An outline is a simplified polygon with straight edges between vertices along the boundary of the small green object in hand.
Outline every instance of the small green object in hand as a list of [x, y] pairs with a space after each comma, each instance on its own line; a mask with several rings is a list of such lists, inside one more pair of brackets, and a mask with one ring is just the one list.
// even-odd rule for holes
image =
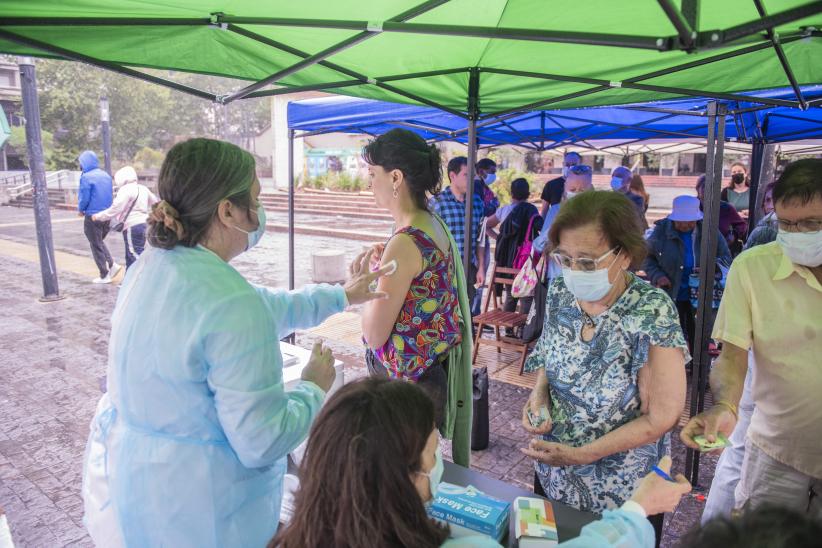
[[547, 421], [550, 417], [549, 412], [546, 406], [541, 406], [539, 410], [539, 415], [535, 415], [529, 407], [527, 412], [529, 421], [534, 428], [537, 428]]
[[704, 435], [698, 435], [693, 438], [694, 442], [699, 445], [699, 451], [704, 452], [710, 451], [726, 447], [731, 445], [730, 441], [722, 433], [717, 433], [715, 442], [709, 442]]

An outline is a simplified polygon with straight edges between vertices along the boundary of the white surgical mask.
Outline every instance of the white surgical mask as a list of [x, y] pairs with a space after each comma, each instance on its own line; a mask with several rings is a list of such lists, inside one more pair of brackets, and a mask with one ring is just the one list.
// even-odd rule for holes
[[579, 192], [576, 192], [568, 190], [566, 192], [566, 198], [569, 200], [575, 196], [579, 194]]
[[810, 232], [805, 233], [797, 232], [789, 232], [778, 230], [777, 240], [783, 251], [790, 259], [793, 263], [813, 268], [822, 265], [822, 231]]
[[260, 240], [264, 234], [266, 229], [266, 214], [263, 205], [259, 204], [256, 212], [258, 220], [258, 227], [252, 231], [247, 231], [236, 226], [233, 227], [247, 235], [247, 242], [246, 251], [255, 246]]
[[444, 466], [441, 451], [439, 447], [437, 447], [435, 455], [435, 466], [427, 473], [423, 472], [419, 472], [420, 474], [428, 477], [429, 481], [429, 486], [432, 498], [436, 497], [439, 486], [444, 470]]
[[623, 179], [619, 177], [612, 177], [610, 184], [612, 189], [616, 191], [620, 190], [623, 186]]
[[562, 272], [565, 284], [569, 290], [578, 300], [592, 302], [597, 301], [606, 296], [611, 289], [613, 284], [609, 281], [608, 272], [608, 268], [596, 270], [590, 272], [574, 270], [567, 268], [562, 268]]
[[496, 179], [496, 174], [494, 173], [490, 173], [488, 174], [487, 174], [484, 180], [485, 183], [489, 185], [493, 183]]

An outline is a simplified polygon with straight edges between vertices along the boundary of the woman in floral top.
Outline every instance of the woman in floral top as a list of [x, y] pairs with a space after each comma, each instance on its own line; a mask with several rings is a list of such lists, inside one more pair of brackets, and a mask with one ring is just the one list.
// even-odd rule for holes
[[373, 269], [380, 263], [384, 266], [396, 261], [396, 272], [379, 280], [379, 291], [387, 293], [388, 297], [365, 306], [362, 317], [363, 336], [368, 347], [367, 360], [369, 371], [372, 375], [393, 377], [415, 382], [429, 394], [435, 404], [437, 425], [442, 425], [448, 390], [446, 358], [448, 351], [462, 340], [459, 322], [459, 307], [454, 259], [451, 254], [447, 229], [427, 208], [426, 193], [435, 194], [439, 191], [441, 176], [441, 161], [438, 149], [410, 131], [395, 128], [365, 146], [364, 157], [369, 165], [369, 178], [377, 206], [389, 210], [398, 228], [388, 242], [363, 255], [361, 261], [371, 260]]
[[[690, 358], [674, 305], [666, 293], [637, 278], [628, 269], [641, 263], [647, 251], [632, 203], [619, 193], [592, 190], [571, 199], [563, 205], [549, 232], [553, 258], [562, 268], [563, 275], [554, 280], [548, 292], [543, 333], [526, 364], [526, 371], [539, 370], [537, 383], [523, 411], [523, 427], [537, 436], [523, 452], [536, 460], [535, 491], [581, 510], [599, 513], [620, 506], [629, 498], [636, 484], [670, 450], [670, 433], [684, 406], [686, 384], [684, 364]], [[662, 514], [650, 518], [660, 538]]]

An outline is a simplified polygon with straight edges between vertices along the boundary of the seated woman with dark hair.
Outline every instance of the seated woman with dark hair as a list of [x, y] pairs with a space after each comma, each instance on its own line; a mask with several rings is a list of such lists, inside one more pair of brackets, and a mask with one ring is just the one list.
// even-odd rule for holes
[[[426, 506], [436, 493], [444, 468], [439, 448], [439, 437], [434, 424], [434, 408], [424, 392], [416, 384], [376, 378], [370, 378], [348, 384], [330, 397], [313, 426], [300, 472], [301, 484], [295, 495], [293, 519], [269, 544], [269, 548], [328, 548], [385, 547], [429, 548], [446, 547], [499, 548], [499, 544], [489, 537], [479, 535], [449, 540], [449, 527], [434, 521], [426, 514]], [[616, 546], [647, 547], [653, 545], [653, 530], [643, 515], [673, 509], [690, 486], [681, 475], [672, 483], [651, 472], [640, 484], [629, 504], [586, 526], [579, 537], [560, 544], [564, 548], [586, 548]], [[670, 458], [660, 462], [661, 469], [670, 470]]]

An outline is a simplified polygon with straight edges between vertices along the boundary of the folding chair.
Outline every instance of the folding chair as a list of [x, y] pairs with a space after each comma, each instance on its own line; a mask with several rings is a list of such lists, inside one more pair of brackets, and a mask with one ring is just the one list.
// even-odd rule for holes
[[[473, 318], [473, 322], [477, 324], [474, 345], [472, 363], [475, 363], [480, 345], [486, 345], [495, 346], [499, 354], [503, 348], [517, 351], [521, 353], [520, 368], [520, 375], [524, 369], [524, 364], [529, 348], [529, 344], [516, 337], [501, 336], [500, 328], [516, 329], [521, 328], [526, 324], [527, 314], [521, 313], [515, 311], [511, 312], [504, 311], [496, 291], [496, 284], [501, 284], [508, 287], [509, 292], [513, 282], [514, 278], [520, 269], [501, 267], [494, 264], [492, 270], [491, 278], [487, 291], [482, 313]], [[493, 327], [495, 332], [495, 339], [482, 338], [483, 327], [487, 325]], [[490, 303], [493, 298], [494, 308], [489, 310]]]

